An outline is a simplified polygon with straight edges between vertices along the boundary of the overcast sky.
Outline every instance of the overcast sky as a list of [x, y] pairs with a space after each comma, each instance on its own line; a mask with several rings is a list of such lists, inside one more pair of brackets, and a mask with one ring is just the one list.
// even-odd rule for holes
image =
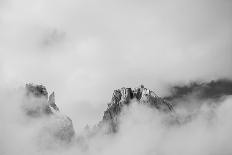
[[50, 92], [54, 90], [56, 94], [56, 101], [61, 110], [72, 118], [77, 125], [97, 122], [102, 116], [107, 103], [111, 98], [112, 91], [123, 86], [133, 87], [142, 84], [161, 95], [166, 94], [166, 85], [171, 84], [196, 80], [209, 80], [221, 78], [232, 78], [232, 0], [172, 0], [168, 1], [150, 0], [119, 0], [115, 1], [103, 0], [19, 0], [0, 0], [0, 84], [1, 88], [23, 86], [26, 82], [31, 82], [45, 85]]

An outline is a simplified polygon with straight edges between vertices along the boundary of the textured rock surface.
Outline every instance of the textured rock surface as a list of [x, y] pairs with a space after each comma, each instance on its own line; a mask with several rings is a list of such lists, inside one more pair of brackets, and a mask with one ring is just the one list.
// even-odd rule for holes
[[24, 102], [23, 107], [22, 105], [23, 110], [28, 117], [33, 118], [45, 118], [46, 121], [44, 127], [43, 131], [42, 132], [45, 136], [44, 132], [45, 133], [51, 137], [61, 141], [64, 142], [71, 142], [71, 141], [75, 134], [72, 122], [72, 120], [68, 117], [60, 113], [59, 109], [55, 103], [55, 96], [54, 91], [48, 98], [48, 93], [45, 87], [42, 85], [26, 84], [25, 90], [26, 90]]
[[161, 111], [165, 112], [169, 112], [173, 111], [173, 106], [162, 98], [158, 96], [152, 91], [146, 88], [142, 85], [138, 87], [133, 89], [124, 87], [120, 89], [114, 90], [113, 95], [111, 101], [108, 105], [108, 107], [106, 111], [104, 112], [103, 119], [100, 123], [100, 125], [104, 123], [108, 123], [111, 131], [115, 132], [117, 130], [117, 126], [118, 122], [117, 118], [121, 111], [123, 106], [128, 105], [129, 105], [131, 100], [135, 100], [140, 104], [145, 104], [152, 107], [156, 108]]

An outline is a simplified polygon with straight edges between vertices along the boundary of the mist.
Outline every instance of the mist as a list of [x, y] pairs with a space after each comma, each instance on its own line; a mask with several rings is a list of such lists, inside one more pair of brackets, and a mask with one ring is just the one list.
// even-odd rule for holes
[[[148, 86], [162, 96], [167, 94], [168, 84], [185, 83], [190, 81], [201, 80], [209, 81], [221, 78], [232, 78], [231, 65], [231, 43], [232, 25], [231, 14], [232, 3], [228, 1], [207, 0], [187, 1], [178, 0], [161, 2], [162, 1], [123, 1], [111, 2], [102, 0], [94, 1], [72, 0], [68, 1], [58, 0], [35, 1], [27, 0], [3, 0], [0, 4], [0, 85], [9, 87], [20, 86], [30, 82], [46, 85], [51, 91], [55, 91], [61, 108], [73, 118], [76, 123], [82, 126], [87, 122], [94, 125], [101, 117], [101, 113], [106, 107], [105, 103], [110, 99], [112, 90], [122, 86], [133, 87], [142, 84]], [[87, 118], [83, 122], [77, 121], [78, 117]]]
[[[86, 128], [82, 130], [76, 130], [76, 135], [71, 143], [63, 143], [57, 139], [51, 136], [58, 126], [56, 124], [56, 117], [28, 117], [23, 111], [22, 105], [26, 103], [23, 101], [24, 93], [21, 87], [16, 89], [1, 90], [1, 101], [5, 106], [2, 107], [0, 112], [1, 116], [1, 130], [0, 134], [1, 140], [1, 154], [8, 155], [19, 154], [62, 154], [66, 155], [71, 154], [84, 154], [88, 155], [97, 154], [126, 154], [130, 155], [135, 154], [160, 155], [179, 154], [205, 155], [210, 154], [231, 154], [232, 150], [230, 146], [232, 137], [231, 133], [232, 125], [231, 121], [232, 99], [230, 95], [220, 101], [211, 101], [211, 105], [205, 100], [200, 101], [196, 98], [191, 97], [191, 102], [193, 105], [200, 104], [195, 102], [203, 102], [198, 107], [191, 111], [185, 106], [175, 106], [175, 113], [163, 113], [154, 108], [141, 104], [139, 104], [134, 101], [129, 106], [124, 108], [120, 115], [119, 128], [118, 132], [113, 134], [106, 134], [100, 130], [96, 130], [93, 135]], [[90, 126], [94, 130], [94, 126]]]
[[[221, 93], [216, 99], [207, 96], [212, 89], [203, 87], [209, 82], [223, 79], [232, 80], [232, 49], [231, 45], [232, 39], [232, 1], [222, 0], [169, 0], [165, 1], [135, 0], [114, 1], [98, 0], [65, 0], [0, 0], [0, 139], [0, 154], [12, 155], [17, 154], [88, 154], [165, 154], [231, 154], [230, 142], [231, 93]], [[104, 135], [101, 130], [92, 135], [85, 128], [86, 124], [92, 129], [101, 119], [114, 89], [125, 87], [133, 87], [143, 84], [158, 94], [167, 98], [175, 105], [176, 116], [164, 115], [155, 110], [134, 103], [122, 113], [119, 132], [114, 135]], [[50, 125], [56, 123], [56, 118], [49, 118], [32, 119], [25, 116], [21, 108], [24, 91], [20, 88], [29, 82], [45, 85], [50, 93], [55, 90], [56, 96], [56, 103], [60, 109], [62, 114], [69, 116], [72, 120], [76, 134], [75, 139], [70, 145], [63, 144], [52, 137], [48, 132], [56, 130]], [[192, 82], [196, 82], [194, 88], [188, 85]], [[231, 87], [231, 82], [227, 82], [226, 86]], [[191, 88], [190, 93], [184, 88]], [[178, 91], [185, 90], [182, 94]], [[206, 93], [201, 95], [202, 91]]]

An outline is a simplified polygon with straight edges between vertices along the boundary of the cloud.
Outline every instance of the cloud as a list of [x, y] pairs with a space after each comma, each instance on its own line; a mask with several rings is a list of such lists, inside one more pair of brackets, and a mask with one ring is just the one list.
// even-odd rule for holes
[[196, 97], [202, 100], [213, 99], [218, 99], [224, 96], [232, 94], [232, 81], [227, 79], [221, 79], [217, 80], [208, 82], [199, 82], [201, 81], [196, 82], [192, 82], [186, 85], [179, 85], [173, 86], [169, 89], [171, 89], [171, 95], [164, 98], [171, 100], [187, 98], [192, 95], [197, 95]]
[[[168, 86], [197, 80], [202, 81], [216, 80], [222, 78], [232, 79], [231, 66], [231, 40], [232, 26], [231, 11], [232, 3], [228, 1], [207, 0], [185, 1], [180, 0], [156, 1], [106, 1], [102, 0], [98, 1], [71, 0], [67, 2], [62, 0], [43, 0], [39, 1], [25, 0], [2, 0], [0, 4], [0, 83], [2, 90], [21, 86], [29, 82], [43, 84], [56, 92], [56, 102], [65, 113], [72, 118], [77, 130], [81, 130], [87, 123], [91, 125], [96, 124], [101, 118], [113, 90], [122, 86], [131, 87], [143, 84], [161, 95], [167, 95]], [[6, 106], [1, 102], [0, 106]]]
[[[71, 115], [75, 122], [80, 118], [90, 113], [80, 114], [75, 112], [87, 103], [93, 109], [97, 109], [87, 121], [91, 121], [96, 117], [100, 118], [111, 93], [116, 88], [124, 86], [132, 87], [142, 84], [150, 87], [158, 93], [162, 95], [167, 92], [167, 85], [179, 82], [185, 82], [199, 80], [215, 80], [221, 78], [231, 78], [231, 32], [232, 23], [231, 16], [231, 1], [210, 1], [206, 0], [188, 1], [179, 0], [162, 2], [158, 1], [119, 1], [115, 2], [103, 1], [76, 1], [50, 0], [34, 1], [24, 0], [20, 1], [12, 0], [4, 0], [1, 5], [0, 24], [0, 75], [1, 85], [7, 85], [20, 86], [28, 82], [41, 83], [54, 90], [58, 96], [57, 101], [62, 109]], [[91, 94], [91, 98], [87, 97]]]
[[57, 140], [50, 137], [61, 122], [57, 121], [52, 118], [34, 118], [30, 119], [24, 115], [21, 106], [22, 89], [14, 90], [10, 90], [1, 90], [1, 102], [6, 103], [1, 108], [1, 130], [0, 134], [1, 140], [1, 154], [10, 155], [20, 152], [24, 154], [61, 154], [65, 155], [74, 154], [82, 154], [86, 155], [99, 154], [129, 154], [146, 154], [150, 155], [189, 154], [195, 155], [220, 154], [231, 154], [232, 151], [230, 146], [231, 140], [230, 132], [232, 127], [231, 121], [231, 95], [222, 101], [216, 106], [204, 104], [196, 111], [188, 111], [187, 109], [176, 107], [176, 115], [163, 113], [142, 104], [132, 103], [129, 107], [125, 107], [120, 116], [119, 132], [112, 134], [103, 134], [100, 130], [93, 134], [89, 134], [87, 130], [77, 131], [76, 136], [74, 141], [68, 145], [60, 144]]
[[[90, 153], [97, 154], [147, 154], [158, 155], [162, 154], [166, 155], [173, 154], [205, 154], [230, 154], [232, 151], [229, 146], [231, 137], [229, 136], [232, 125], [230, 122], [231, 100], [231, 96], [218, 107], [202, 106], [199, 111], [192, 113], [185, 111], [177, 111], [178, 121], [182, 119], [188, 120], [181, 123], [169, 123], [177, 120], [171, 115], [164, 115], [155, 110], [145, 106], [134, 103], [129, 108], [125, 109], [121, 116], [121, 120], [119, 132], [116, 135], [105, 138], [93, 137], [93, 139], [89, 140], [89, 150], [94, 151]], [[191, 119], [187, 118], [191, 117]]]
[[207, 82], [208, 81], [199, 81], [191, 82], [187, 84], [176, 84], [173, 86], [169, 86], [170, 94], [164, 97], [164, 99], [170, 102], [176, 107], [183, 107], [187, 108], [192, 111], [197, 109], [201, 107], [201, 106], [205, 104], [214, 105], [220, 104], [224, 100], [230, 95], [232, 94], [232, 84], [231, 80], [225, 79], [218, 79], [220, 80], [215, 80]]

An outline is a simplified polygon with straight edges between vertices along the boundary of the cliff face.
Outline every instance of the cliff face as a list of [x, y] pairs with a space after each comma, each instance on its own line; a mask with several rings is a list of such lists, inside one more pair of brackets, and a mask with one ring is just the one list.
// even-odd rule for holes
[[101, 127], [101, 124], [108, 123], [109, 125], [109, 130], [115, 132], [117, 131], [118, 117], [123, 107], [128, 105], [130, 104], [132, 100], [136, 100], [138, 104], [145, 104], [151, 107], [156, 108], [161, 111], [164, 112], [169, 112], [173, 111], [173, 106], [162, 98], [158, 96], [152, 91], [146, 88], [142, 85], [138, 87], [133, 89], [124, 87], [120, 89], [114, 90], [113, 95], [111, 101], [108, 105], [108, 109], [104, 112], [103, 119], [100, 123]]
[[[72, 120], [68, 117], [61, 114], [59, 109], [55, 102], [55, 96], [54, 91], [49, 97], [46, 89], [43, 85], [39, 85], [27, 84], [25, 88], [26, 91], [25, 96], [25, 103], [22, 108], [27, 117], [34, 118], [44, 118], [52, 120], [47, 122], [49, 130], [44, 132], [49, 132], [49, 135], [59, 140], [66, 142], [70, 142], [75, 134], [73, 127]], [[136, 103], [140, 104], [144, 104], [151, 107], [151, 108], [155, 108], [165, 113], [173, 111], [173, 106], [162, 98], [158, 96], [152, 91], [148, 89], [142, 85], [133, 89], [124, 87], [120, 89], [114, 90], [111, 100], [105, 112], [104, 113], [102, 121], [97, 126], [101, 128], [103, 125], [107, 124], [109, 128], [107, 128], [107, 132], [116, 132], [118, 128], [118, 118], [124, 106], [128, 106], [132, 101], [136, 101]]]
[[26, 84], [25, 91], [25, 96], [22, 108], [26, 116], [33, 119], [45, 118], [45, 123], [43, 124], [46, 124], [41, 133], [46, 133], [46, 135], [48, 135], [52, 138], [56, 139], [62, 142], [71, 142], [75, 134], [73, 126], [72, 121], [69, 117], [62, 114], [59, 110], [59, 109], [55, 103], [55, 96], [54, 91], [48, 98], [48, 93], [46, 89], [43, 85], [40, 85]]

